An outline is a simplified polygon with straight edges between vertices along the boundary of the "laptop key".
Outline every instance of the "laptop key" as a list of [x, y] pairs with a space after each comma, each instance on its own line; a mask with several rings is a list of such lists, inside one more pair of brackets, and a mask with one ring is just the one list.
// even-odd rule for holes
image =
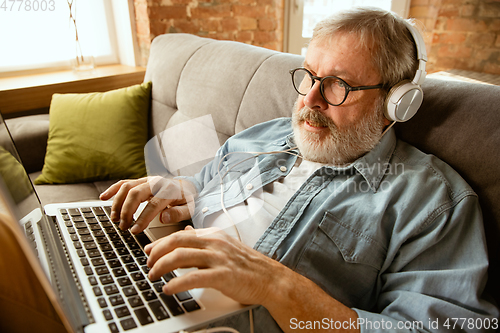
[[81, 241], [85, 243], [86, 242], [91, 242], [93, 241], [93, 237], [90, 235], [83, 235], [85, 236], [81, 236], [80, 239]]
[[133, 308], [135, 308], [139, 306], [143, 305], [143, 303], [140, 297], [138, 296], [133, 296], [128, 298], [129, 305]]
[[86, 250], [92, 250], [97, 249], [97, 244], [93, 242], [86, 242], [88, 243], [84, 243], [84, 246]]
[[101, 296], [103, 295], [102, 290], [101, 291], [100, 287], [96, 286], [94, 288], [93, 286], [93, 291], [96, 297]]
[[160, 302], [161, 301], [155, 301], [148, 303], [149, 308], [150, 308], [154, 315], [157, 320], [160, 321], [166, 319], [167, 319], [170, 317], [169, 315], [163, 306]]
[[130, 254], [130, 253], [127, 248], [123, 247], [124, 248], [117, 248], [116, 251], [120, 257], [121, 256], [122, 256]]
[[93, 217], [88, 217], [90, 218], [86, 218], [86, 220], [87, 224], [92, 225], [96, 224], [98, 223], [97, 219]]
[[192, 300], [182, 303], [183, 306], [186, 311], [189, 312], [195, 311], [200, 309], [200, 307], [198, 303], [194, 300]]
[[106, 285], [114, 282], [113, 278], [109, 275], [107, 275], [99, 277], [100, 280], [102, 285]]
[[127, 318], [121, 321], [120, 320], [121, 327], [122, 325], [123, 330], [129, 330], [137, 327], [137, 325], [134, 320], [133, 318]]
[[95, 268], [96, 274], [100, 276], [101, 275], [109, 274], [109, 271], [107, 267], [105, 266], [99, 266]]
[[127, 264], [129, 263], [133, 263], [134, 261], [133, 257], [129, 255], [123, 255], [125, 256], [121, 256], [120, 259], [121, 259], [123, 263]]
[[106, 285], [104, 288], [105, 291], [107, 296], [117, 294], [119, 291], [116, 285], [114, 284], [109, 284], [111, 285]]
[[126, 286], [128, 287], [124, 287], [122, 290], [125, 295], [126, 296], [128, 297], [137, 295], [137, 293], [136, 289], [132, 286]]
[[124, 268], [120, 267], [112, 269], [113, 273], [115, 277], [118, 277], [126, 275], [126, 272]]
[[128, 277], [121, 277], [117, 279], [118, 284], [122, 287], [127, 286], [132, 284], [132, 283]]
[[98, 302], [100, 307], [103, 308], [107, 307], [107, 304], [105, 298], [101, 297], [102, 298], [98, 298]]
[[89, 250], [87, 253], [90, 258], [93, 258], [100, 257], [100, 251], [96, 249], [92, 250]]
[[115, 296], [111, 296], [110, 295], [109, 300], [113, 307], [114, 306], [120, 305], [126, 303], [121, 295], [113, 295]]
[[98, 284], [97, 280], [95, 276], [90, 276], [89, 279], [89, 283], [93, 286], [97, 285]]
[[105, 264], [105, 263], [102, 257], [97, 258], [91, 259], [92, 265], [95, 266], [101, 266]]
[[136, 285], [138, 289], [142, 291], [144, 290], [151, 289], [150, 285], [149, 284], [146, 280], [143, 280], [138, 282], [137, 281]]
[[88, 225], [84, 222], [76, 222], [75, 224], [74, 222], [74, 227], [78, 229], [86, 228], [87, 226]]
[[137, 260], [139, 264], [140, 265], [142, 266], [147, 265], [147, 257], [141, 257], [137, 258]]
[[85, 221], [83, 217], [81, 216], [76, 216], [72, 218], [73, 222], [83, 222]]
[[135, 258], [136, 257], [140, 257], [145, 256], [145, 253], [140, 249], [134, 249], [136, 250], [131, 250], [131, 251]]
[[103, 255], [107, 260], [115, 259], [117, 258], [116, 254], [112, 251], [106, 251], [108, 252], [104, 252]]
[[117, 259], [111, 259], [113, 260], [109, 260], [108, 263], [109, 267], [112, 268], [120, 267], [122, 265], [120, 261]]
[[112, 244], [107, 243], [109, 244], [101, 244], [99, 245], [101, 250], [101, 251], [106, 252], [112, 251], [113, 249], [111, 245]]
[[127, 306], [123, 306], [121, 307], [115, 308], [115, 313], [118, 318], [122, 318], [130, 315], [130, 314], [129, 310]]
[[103, 316], [104, 316], [107, 321], [108, 319], [108, 321], [113, 319], [113, 317], [110, 310], [109, 309], [105, 309], [104, 311], [103, 309]]
[[138, 271], [139, 269], [139, 267], [134, 263], [128, 263], [130, 264], [126, 264], [125, 266], [128, 272]]
[[142, 232], [140, 233], [135, 235], [136, 238], [141, 247], [143, 248], [147, 245], [151, 243], [151, 241], [144, 232]]
[[84, 269], [87, 276], [93, 275], [93, 272], [91, 267], [89, 266], [85, 266]]
[[141, 325], [146, 325], [154, 322], [153, 318], [151, 316], [148, 311], [145, 307], [141, 307], [141, 308], [134, 310], [134, 312], [136, 315]]
[[173, 296], [164, 294], [165, 293], [161, 293], [160, 296], [161, 299], [165, 304], [172, 314], [173, 316], [177, 316], [182, 314], [185, 312], [182, 308], [178, 303]]
[[102, 207], [93, 207], [94, 214], [98, 216], [104, 216], [106, 215]]
[[192, 298], [191, 294], [187, 291], [186, 291], [175, 294], [178, 300], [182, 302], [187, 300], [192, 299]]
[[163, 292], [162, 289], [164, 284], [165, 286], [165, 283], [161, 282], [157, 282], [159, 283], [155, 283], [153, 286], [155, 290], [159, 293]]
[[155, 299], [157, 299], [157, 297], [154, 291], [152, 290], [148, 290], [142, 293], [143, 298], [147, 301], [151, 301]]
[[108, 325], [109, 328], [111, 333], [118, 333], [119, 331], [118, 327], [115, 322], [110, 322]]
[[76, 208], [70, 208], [72, 209], [67, 209], [67, 213], [71, 216], [80, 216], [80, 211]]

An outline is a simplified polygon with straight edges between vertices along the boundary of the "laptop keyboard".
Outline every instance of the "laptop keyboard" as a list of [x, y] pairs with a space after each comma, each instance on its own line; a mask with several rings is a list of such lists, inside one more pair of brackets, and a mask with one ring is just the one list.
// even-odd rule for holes
[[103, 314], [112, 333], [129, 330], [142, 325], [146, 325], [200, 309], [199, 305], [188, 291], [173, 295], [167, 295], [162, 292], [162, 286], [176, 276], [174, 272], [167, 273], [160, 279], [156, 281], [150, 281], [148, 277], [147, 257], [143, 250], [144, 246], [150, 242], [149, 238], [143, 233], [132, 235], [129, 230], [121, 231], [117, 224], [109, 221], [110, 207], [105, 207], [96, 207], [65, 209], [60, 210], [66, 226], [94, 293], [97, 298]]

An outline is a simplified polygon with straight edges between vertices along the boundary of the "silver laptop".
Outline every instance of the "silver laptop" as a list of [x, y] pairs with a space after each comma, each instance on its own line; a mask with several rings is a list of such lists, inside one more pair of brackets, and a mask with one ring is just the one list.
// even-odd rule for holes
[[[151, 242], [152, 233], [133, 235], [128, 231], [122, 231], [109, 218], [111, 202], [99, 201], [53, 204], [42, 207], [36, 192], [23, 166], [4, 120], [0, 115], [0, 149], [2, 164], [8, 166], [0, 169], [0, 213], [11, 217], [23, 239], [19, 239], [19, 244], [24, 250], [41, 283], [66, 327], [75, 332], [174, 332], [199, 328], [217, 319], [248, 310], [248, 308], [230, 299], [214, 289], [196, 289], [174, 295], [165, 295], [161, 289], [164, 284], [177, 275], [185, 274], [187, 270], [177, 270], [164, 275], [160, 280], [149, 281], [144, 246]], [[169, 234], [170, 229], [156, 230], [157, 235]]]

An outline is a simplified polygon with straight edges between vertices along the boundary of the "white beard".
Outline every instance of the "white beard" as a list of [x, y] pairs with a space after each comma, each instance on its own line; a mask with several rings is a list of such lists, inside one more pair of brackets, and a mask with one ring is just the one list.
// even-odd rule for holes
[[[296, 143], [302, 156], [307, 160], [320, 163], [332, 164], [338, 166], [350, 164], [363, 155], [370, 151], [377, 145], [381, 138], [383, 130], [385, 118], [381, 109], [384, 103], [378, 102], [378, 106], [374, 112], [367, 113], [360, 121], [353, 125], [341, 130], [334, 124], [332, 120], [318, 111], [314, 111], [305, 106], [299, 111], [295, 103], [292, 119], [294, 134]], [[330, 131], [327, 136], [322, 139], [320, 135], [305, 130], [302, 125], [306, 120], [314, 124], [328, 127]]]

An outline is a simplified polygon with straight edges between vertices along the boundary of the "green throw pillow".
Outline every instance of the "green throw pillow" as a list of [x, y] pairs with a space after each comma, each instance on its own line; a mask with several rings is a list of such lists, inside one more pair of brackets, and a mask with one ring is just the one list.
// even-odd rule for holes
[[51, 184], [87, 182], [101, 180], [131, 178], [138, 178], [146, 175], [146, 170], [144, 156], [144, 147], [148, 139], [148, 117], [152, 84], [150, 82], [101, 93], [75, 94], [54, 94], [50, 106], [50, 117], [48, 143], [42, 174], [35, 180], [35, 184]]

